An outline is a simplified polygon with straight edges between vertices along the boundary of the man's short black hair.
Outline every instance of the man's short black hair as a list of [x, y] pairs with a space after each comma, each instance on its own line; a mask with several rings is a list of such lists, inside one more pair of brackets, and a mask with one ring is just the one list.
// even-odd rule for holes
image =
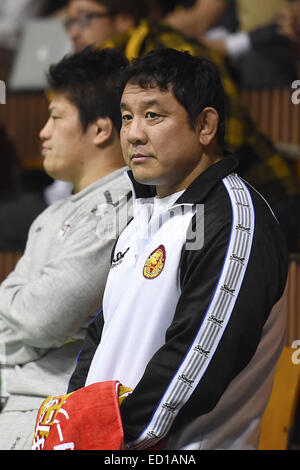
[[217, 141], [220, 147], [224, 147], [226, 100], [223, 86], [217, 66], [209, 60], [205, 58], [193, 56], [188, 51], [179, 51], [169, 48], [162, 48], [151, 52], [144, 56], [133, 61], [125, 70], [123, 76], [122, 91], [128, 83], [134, 84], [143, 88], [154, 87], [158, 87], [162, 90], [166, 90], [170, 89], [179, 103], [184, 107], [188, 114], [191, 126], [194, 128], [197, 116], [201, 113], [204, 108], [209, 107], [215, 108], [219, 116], [219, 122], [217, 134]]
[[165, 15], [166, 14], [167, 14], [174, 11], [176, 7], [180, 6], [186, 8], [188, 8], [192, 6], [196, 3], [196, 0], [158, 0], [160, 7]]
[[63, 93], [78, 110], [81, 124], [84, 132], [87, 130], [88, 126], [94, 122], [100, 117], [109, 117], [118, 132], [121, 128], [120, 105], [120, 74], [122, 69], [129, 63], [123, 54], [115, 49], [107, 49], [97, 50], [91, 47], [87, 47], [83, 51], [67, 55], [59, 62], [50, 66], [48, 76], [49, 87], [54, 93]]

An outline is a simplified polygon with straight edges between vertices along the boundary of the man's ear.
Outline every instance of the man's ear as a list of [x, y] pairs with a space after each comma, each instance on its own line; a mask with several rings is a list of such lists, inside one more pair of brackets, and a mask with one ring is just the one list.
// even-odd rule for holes
[[96, 122], [93, 124], [94, 144], [98, 146], [103, 145], [107, 143], [111, 137], [113, 133], [113, 124], [110, 118], [108, 117], [104, 117], [106, 118], [98, 118]]
[[120, 13], [114, 16], [114, 24], [116, 29], [118, 33], [124, 33], [128, 31], [131, 28], [135, 27], [135, 22], [133, 18], [129, 15], [125, 13]]
[[219, 121], [219, 117], [218, 113], [214, 108], [210, 107], [206, 107], [201, 113], [198, 118], [197, 123], [199, 127], [199, 139], [202, 146], [208, 146], [214, 139], [217, 133]]

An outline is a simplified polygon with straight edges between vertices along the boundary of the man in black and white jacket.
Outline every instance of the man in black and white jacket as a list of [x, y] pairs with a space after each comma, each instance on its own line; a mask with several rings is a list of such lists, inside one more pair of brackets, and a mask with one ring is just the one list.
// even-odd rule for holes
[[69, 385], [69, 392], [93, 383], [117, 380], [134, 391], [123, 401], [120, 409], [125, 438], [124, 447], [135, 449], [151, 448], [159, 443], [164, 449], [255, 449], [258, 443], [260, 422], [270, 396], [275, 367], [283, 346], [285, 332], [284, 293], [287, 275], [287, 255], [278, 223], [264, 199], [236, 174], [236, 160], [223, 149], [225, 120], [224, 93], [217, 70], [208, 60], [170, 49], [154, 51], [129, 65], [125, 74], [121, 106], [122, 118], [121, 141], [125, 161], [131, 170], [128, 174], [134, 194], [134, 218], [120, 236], [113, 251], [111, 268], [104, 295], [103, 310], [89, 327], [85, 342]]

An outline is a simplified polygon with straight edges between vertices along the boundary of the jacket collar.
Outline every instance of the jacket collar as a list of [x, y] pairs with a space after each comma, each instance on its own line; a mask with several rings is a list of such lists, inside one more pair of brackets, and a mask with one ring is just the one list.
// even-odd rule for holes
[[[238, 167], [238, 161], [231, 153], [225, 153], [225, 156], [218, 162], [212, 165], [196, 178], [180, 197], [176, 202], [176, 204], [191, 203], [199, 203], [203, 201], [216, 184], [217, 184], [225, 177]], [[148, 198], [156, 196], [156, 190], [155, 186], [141, 184], [134, 179], [131, 169], [127, 172], [132, 184], [136, 198]]]

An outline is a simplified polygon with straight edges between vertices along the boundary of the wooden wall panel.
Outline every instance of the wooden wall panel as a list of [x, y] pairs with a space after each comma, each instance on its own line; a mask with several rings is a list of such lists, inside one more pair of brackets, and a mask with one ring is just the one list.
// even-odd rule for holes
[[266, 89], [260, 90], [246, 90], [241, 92], [241, 101], [260, 130], [268, 136], [275, 143], [288, 143], [296, 146], [300, 146], [300, 104], [294, 104], [292, 101], [292, 95], [294, 91], [292, 88], [288, 89], [283, 89], [270, 90]]
[[[6, 105], [0, 105], [0, 122], [4, 124], [8, 133], [15, 145], [22, 162], [28, 167], [41, 167], [39, 133], [47, 118], [48, 114], [48, 103], [44, 93], [32, 93], [7, 93], [6, 101]], [[260, 130], [276, 143], [285, 143], [300, 147], [300, 104], [293, 104], [291, 99], [293, 88], [289, 89], [261, 90], [246, 90], [241, 93], [241, 101], [247, 109], [250, 115]]]
[[16, 264], [22, 255], [22, 251], [0, 251], [0, 283], [12, 272]]
[[288, 327], [286, 345], [291, 347], [294, 340], [300, 340], [300, 254], [292, 254], [290, 258], [290, 264], [289, 269], [287, 303], [288, 323]]
[[46, 121], [48, 116], [48, 102], [46, 96], [42, 93], [23, 93], [13, 94], [9, 93], [6, 97], [6, 104], [0, 106], [0, 121], [4, 126], [9, 137], [15, 146], [17, 152], [21, 161], [25, 167], [36, 168], [41, 168], [40, 146], [39, 133]]

